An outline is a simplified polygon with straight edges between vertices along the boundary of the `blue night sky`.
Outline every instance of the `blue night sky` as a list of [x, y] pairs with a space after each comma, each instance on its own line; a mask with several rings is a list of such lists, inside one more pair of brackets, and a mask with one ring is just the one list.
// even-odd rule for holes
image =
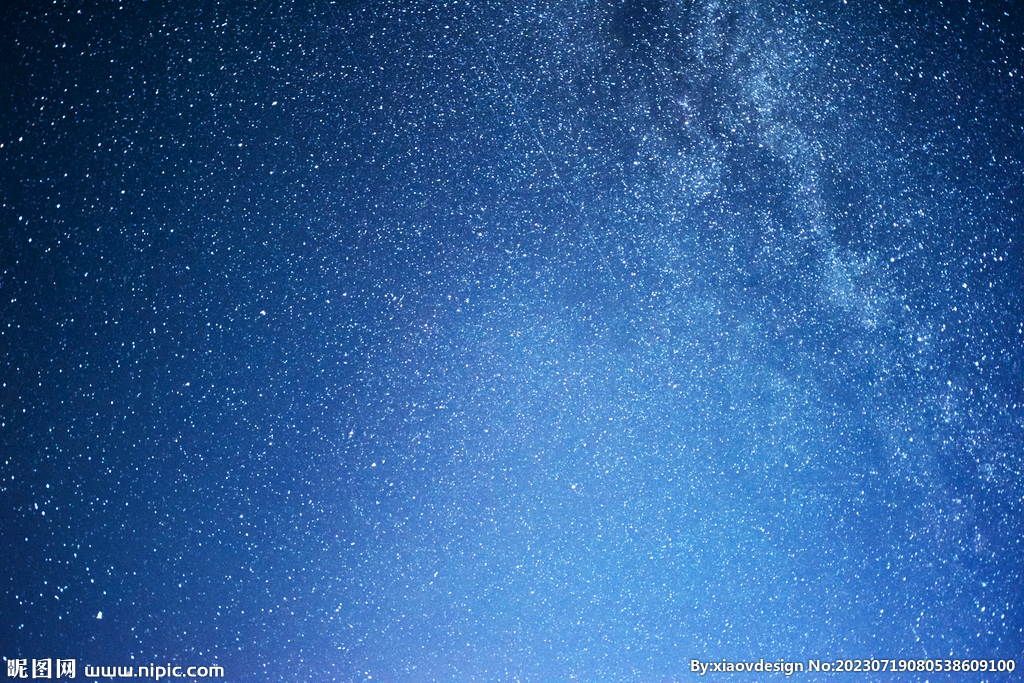
[[0, 655], [9, 658], [74, 658], [83, 665], [220, 664], [228, 681], [659, 683], [688, 680], [1016, 681], [1009, 675], [693, 674], [690, 660], [1013, 659], [1024, 666], [1024, 26], [1013, 2], [447, 1], [196, 3], [9, 2], [0, 11], [0, 412]]

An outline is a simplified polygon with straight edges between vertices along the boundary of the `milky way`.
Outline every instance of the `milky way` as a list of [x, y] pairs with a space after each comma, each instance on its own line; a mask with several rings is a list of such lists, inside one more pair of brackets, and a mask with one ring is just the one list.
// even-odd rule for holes
[[1023, 645], [1024, 289], [1022, 201], [1024, 38], [1012, 3], [895, 3], [539, 2], [218, 3], [174, 8], [157, 3], [81, 5], [61, 1], [3, 9], [0, 137], [0, 539], [8, 568], [0, 574], [0, 654], [10, 659], [74, 658], [79, 665], [223, 665], [226, 680], [603, 682], [699, 679], [689, 662], [861, 659], [1012, 659]]

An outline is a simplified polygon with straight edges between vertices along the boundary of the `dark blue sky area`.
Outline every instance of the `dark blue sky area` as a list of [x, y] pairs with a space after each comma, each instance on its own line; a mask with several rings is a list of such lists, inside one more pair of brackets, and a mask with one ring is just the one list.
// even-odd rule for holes
[[693, 681], [689, 661], [896, 658], [1023, 659], [1024, 414], [1024, 184], [1024, 34], [1012, 3], [883, 3], [547, 2], [203, 3], [7, 3], [0, 18], [0, 544], [0, 655], [9, 658], [76, 658], [78, 665], [222, 664], [230, 681]]

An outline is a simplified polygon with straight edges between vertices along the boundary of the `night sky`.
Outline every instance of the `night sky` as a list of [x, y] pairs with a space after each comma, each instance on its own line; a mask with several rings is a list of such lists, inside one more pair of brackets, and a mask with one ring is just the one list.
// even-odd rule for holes
[[[1015, 658], [1024, 670], [1024, 28], [1015, 2], [448, 1], [131, 2], [6, 2], [0, 12], [0, 625], [0, 656], [74, 659], [86, 665], [223, 665], [228, 681], [320, 681], [597, 683], [691, 681], [690, 659]], [[699, 680], [1017, 680], [1008, 676], [763, 675]]]

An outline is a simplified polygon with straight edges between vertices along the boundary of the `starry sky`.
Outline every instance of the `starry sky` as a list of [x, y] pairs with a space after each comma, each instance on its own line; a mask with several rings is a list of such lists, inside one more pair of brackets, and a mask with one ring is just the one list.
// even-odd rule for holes
[[7, 2], [0, 11], [0, 470], [0, 656], [78, 659], [78, 665], [221, 664], [229, 680], [622, 682], [691, 680], [690, 659], [1015, 658], [1024, 667], [1024, 27], [1012, 2], [791, 2], [419, 0], [183, 3]]

